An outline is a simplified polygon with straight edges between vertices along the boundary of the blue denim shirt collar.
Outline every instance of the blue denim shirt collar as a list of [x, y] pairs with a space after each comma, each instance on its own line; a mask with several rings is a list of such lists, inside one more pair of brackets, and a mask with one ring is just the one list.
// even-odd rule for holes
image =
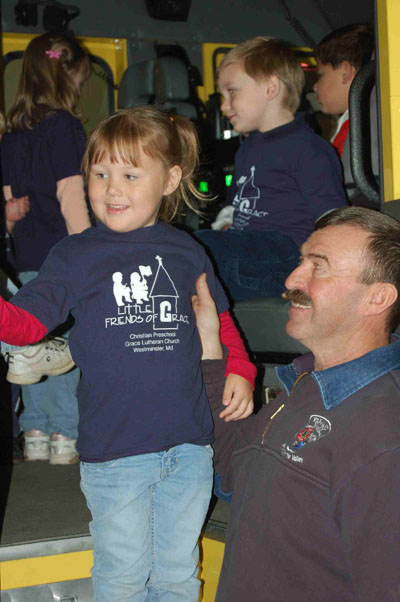
[[299, 375], [305, 372], [309, 372], [318, 385], [325, 408], [328, 410], [338, 405], [347, 398], [378, 378], [391, 371], [400, 367], [400, 338], [396, 335], [391, 335], [391, 344], [376, 349], [354, 360], [320, 371], [314, 371], [314, 357], [311, 353], [301, 356], [288, 365], [276, 367], [276, 372], [288, 395]]

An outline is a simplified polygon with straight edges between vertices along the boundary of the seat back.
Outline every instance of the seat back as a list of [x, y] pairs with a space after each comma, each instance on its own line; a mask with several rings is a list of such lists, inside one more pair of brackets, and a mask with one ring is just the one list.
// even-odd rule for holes
[[124, 73], [119, 87], [118, 96], [118, 104], [119, 108], [126, 108], [146, 105], [153, 103], [155, 98], [154, 81], [154, 70], [155, 60], [146, 61], [135, 63], [129, 66]]
[[176, 57], [172, 56], [165, 56], [157, 59], [154, 72], [154, 87], [157, 106], [163, 110], [174, 111], [178, 114], [193, 120], [198, 120], [198, 112], [196, 106], [190, 102], [190, 92], [189, 77], [187, 68], [183, 61]]

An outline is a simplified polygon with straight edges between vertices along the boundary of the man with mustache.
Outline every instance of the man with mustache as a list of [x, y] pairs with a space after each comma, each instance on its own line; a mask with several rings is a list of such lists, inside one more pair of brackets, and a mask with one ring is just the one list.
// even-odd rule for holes
[[299, 266], [287, 277], [285, 297], [291, 301], [286, 329], [288, 334], [302, 342], [312, 352], [276, 369], [284, 390], [276, 399], [247, 420], [228, 423], [218, 418], [220, 393], [223, 388], [224, 352], [219, 342], [217, 316], [204, 279], [199, 280], [194, 305], [203, 346], [204, 372], [215, 421], [215, 470], [223, 476], [222, 489], [233, 493], [224, 559], [216, 601], [221, 602], [307, 602], [391, 602], [400, 600], [400, 341], [391, 333], [400, 319], [400, 223], [392, 218], [368, 209], [349, 207], [333, 211], [319, 220], [313, 233], [301, 248]]

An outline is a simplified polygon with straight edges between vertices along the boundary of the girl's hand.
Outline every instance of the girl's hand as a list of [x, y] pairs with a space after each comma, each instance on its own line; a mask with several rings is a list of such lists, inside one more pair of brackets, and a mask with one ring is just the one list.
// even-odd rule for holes
[[25, 196], [17, 198], [12, 198], [6, 201], [5, 210], [6, 221], [15, 223], [24, 217], [30, 208], [29, 200], [28, 196]]
[[219, 415], [220, 418], [225, 419], [226, 422], [245, 418], [252, 414], [254, 409], [253, 396], [253, 390], [251, 384], [244, 378], [238, 375], [232, 373], [227, 375], [223, 396], [223, 403], [226, 407]]

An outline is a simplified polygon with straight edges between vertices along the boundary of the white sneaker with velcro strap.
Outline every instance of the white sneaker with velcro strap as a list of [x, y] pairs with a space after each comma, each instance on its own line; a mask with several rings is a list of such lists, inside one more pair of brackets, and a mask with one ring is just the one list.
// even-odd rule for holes
[[76, 440], [65, 436], [59, 433], [52, 433], [50, 440], [50, 456], [49, 463], [55, 465], [62, 465], [75, 464], [80, 460], [75, 446]]
[[40, 381], [43, 376], [53, 376], [65, 373], [72, 369], [75, 365], [71, 355], [68, 343], [63, 337], [50, 337], [38, 343], [24, 347], [19, 351], [14, 351], [6, 353], [6, 360], [8, 364], [7, 380], [12, 383], [24, 385], [27, 384], [34, 384]]
[[27, 461], [45, 461], [50, 459], [50, 436], [47, 434], [37, 429], [32, 429], [24, 434], [24, 459]]

